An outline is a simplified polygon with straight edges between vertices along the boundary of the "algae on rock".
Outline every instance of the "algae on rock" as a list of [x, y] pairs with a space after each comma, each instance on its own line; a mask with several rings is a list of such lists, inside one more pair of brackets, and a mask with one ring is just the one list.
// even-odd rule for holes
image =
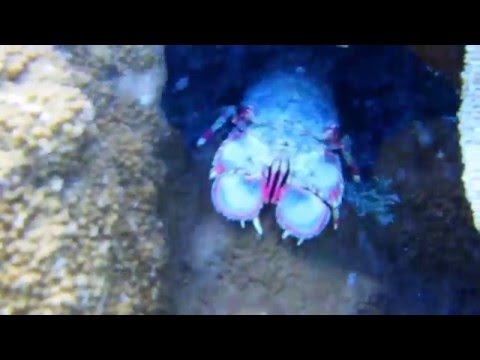
[[[65, 46], [0, 46], [0, 311], [5, 314], [98, 314], [105, 313], [120, 314], [166, 312], [165, 293], [159, 274], [166, 260], [162, 223], [156, 216], [156, 193], [165, 173], [163, 162], [154, 155], [157, 140], [168, 128], [157, 106], [165, 80], [162, 46]], [[151, 70], [154, 77], [150, 83], [150, 101], [141, 103], [118, 95], [116, 81], [105, 81], [101, 75], [103, 66], [115, 67], [122, 71]]]

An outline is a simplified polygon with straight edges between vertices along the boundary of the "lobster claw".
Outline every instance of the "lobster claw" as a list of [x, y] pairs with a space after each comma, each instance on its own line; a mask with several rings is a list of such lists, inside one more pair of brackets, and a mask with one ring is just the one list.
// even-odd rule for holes
[[316, 195], [312, 192], [305, 189], [294, 187], [287, 185], [282, 193], [282, 195], [277, 204], [276, 211], [276, 217], [278, 225], [284, 230], [283, 239], [290, 235], [298, 238], [297, 245], [301, 245], [303, 241], [308, 240], [320, 234], [325, 228], [329, 222], [331, 217], [331, 212], [328, 206]]
[[216, 177], [211, 189], [211, 199], [216, 211], [231, 220], [240, 221], [243, 227], [245, 221], [253, 221], [255, 227], [259, 233], [258, 225], [259, 223], [258, 216], [263, 206], [262, 193], [262, 185], [261, 178], [257, 178], [243, 173], [232, 171], [228, 171]]

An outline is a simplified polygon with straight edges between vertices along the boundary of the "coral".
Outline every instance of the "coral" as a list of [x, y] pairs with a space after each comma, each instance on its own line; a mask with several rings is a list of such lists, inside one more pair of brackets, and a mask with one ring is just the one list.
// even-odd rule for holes
[[[109, 46], [111, 66], [117, 67], [122, 74], [104, 80], [95, 70], [109, 64], [91, 55], [95, 46], [70, 48], [70, 61], [74, 68], [93, 75], [90, 80], [82, 89], [93, 101], [97, 114], [95, 125], [98, 133], [87, 152], [91, 161], [85, 171], [89, 173], [92, 184], [86, 188], [92, 191], [92, 202], [97, 205], [99, 219], [109, 202], [97, 196], [102, 191], [117, 189], [116, 194], [111, 197], [112, 206], [117, 204], [117, 221], [106, 229], [111, 231], [111, 269], [108, 283], [109, 291], [105, 304], [104, 311], [110, 313], [148, 313], [165, 311], [165, 289], [160, 278], [160, 273], [166, 258], [163, 233], [163, 223], [155, 216], [157, 205], [157, 188], [162, 185], [166, 170], [164, 163], [155, 156], [156, 149], [162, 140], [168, 138], [170, 131], [158, 106], [161, 93], [166, 78], [165, 74], [162, 46]], [[138, 87], [133, 83], [133, 90], [118, 91], [124, 75], [131, 73], [150, 74], [145, 86]], [[100, 226], [89, 230], [95, 233], [103, 234]], [[138, 90], [141, 96], [130, 96]], [[150, 101], [143, 102], [145, 95]], [[102, 224], [98, 219], [94, 224]]]
[[345, 200], [351, 204], [355, 209], [357, 215], [363, 217], [371, 213], [381, 225], [388, 225], [394, 221], [394, 216], [391, 207], [399, 203], [400, 199], [397, 194], [392, 193], [391, 186], [392, 181], [385, 178], [374, 177], [373, 179], [359, 184], [353, 183], [347, 183], [345, 189]]
[[[162, 222], [155, 216], [157, 189], [165, 173], [163, 162], [155, 158], [156, 142], [169, 132], [155, 104], [163, 88], [162, 47], [130, 46], [56, 48], [52, 46], [0, 46], [0, 204], [0, 311], [5, 314], [113, 313], [118, 314], [162, 312], [166, 307], [163, 284], [159, 276], [166, 258]], [[124, 69], [159, 67], [155, 71], [157, 84], [149, 95], [153, 100], [147, 105], [119, 96], [115, 82], [104, 82], [98, 69], [107, 64]]]
[[163, 60], [163, 46], [116, 45], [69, 45], [62, 48], [68, 53], [69, 60], [73, 63], [89, 69], [89, 73], [96, 79], [103, 79], [117, 75], [129, 71], [139, 71], [147, 69], [151, 69], [159, 65], [159, 60]]
[[[76, 283], [78, 279], [75, 266], [89, 261], [85, 258], [72, 262], [65, 260], [72, 256], [65, 247], [68, 242], [70, 226], [73, 219], [68, 208], [64, 206], [62, 195], [67, 173], [75, 168], [75, 160], [81, 161], [78, 155], [87, 126], [94, 118], [93, 106], [88, 99], [74, 84], [70, 77], [67, 63], [49, 46], [1, 46], [0, 51], [2, 82], [0, 88], [0, 141], [2, 161], [2, 196], [0, 200], [2, 233], [1, 242], [0, 308], [3, 313], [57, 313], [77, 303]], [[91, 278], [86, 277], [83, 282], [85, 286], [91, 285], [90, 280], [95, 281], [93, 273]]]
[[462, 177], [466, 195], [470, 203], [472, 209], [474, 225], [480, 232], [480, 169], [478, 161], [480, 154], [480, 138], [479, 134], [480, 128], [479, 122], [480, 118], [478, 111], [479, 95], [480, 88], [479, 84], [480, 74], [480, 46], [476, 45], [466, 45], [465, 66], [462, 76], [463, 81], [462, 96], [462, 103], [458, 115], [459, 121], [458, 126], [458, 130], [460, 134], [459, 141], [462, 151], [462, 158], [464, 166]]

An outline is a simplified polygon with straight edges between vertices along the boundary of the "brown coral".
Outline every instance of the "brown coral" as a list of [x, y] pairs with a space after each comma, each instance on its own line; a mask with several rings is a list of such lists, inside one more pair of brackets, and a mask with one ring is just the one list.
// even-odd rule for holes
[[[92, 190], [96, 188], [105, 190], [105, 186], [118, 190], [113, 198], [113, 205], [118, 205], [115, 211], [117, 218], [112, 224], [107, 224], [107, 234], [100, 226], [89, 229], [92, 234], [98, 233], [111, 237], [111, 267], [115, 270], [110, 272], [108, 284], [110, 292], [105, 301], [104, 312], [121, 313], [165, 311], [164, 290], [159, 275], [166, 258], [163, 234], [163, 224], [155, 216], [157, 193], [157, 187], [161, 184], [166, 170], [163, 162], [154, 156], [157, 140], [168, 132], [168, 128], [159, 110], [159, 97], [165, 80], [162, 65], [163, 48], [159, 46], [111, 46], [110, 53], [113, 58], [113, 65], [125, 70], [134, 71], [140, 67], [143, 71], [151, 71], [154, 86], [146, 89], [154, 93], [148, 95], [154, 100], [145, 104], [128, 97], [122, 97], [118, 90], [119, 77], [107, 81], [97, 76], [94, 70], [100, 67], [99, 60], [86, 55], [81, 46], [72, 50], [71, 62], [75, 68], [93, 75], [83, 89], [94, 102], [97, 114], [95, 125], [98, 135], [87, 151], [91, 160], [88, 167], [92, 182], [88, 189], [92, 191], [92, 199], [97, 206], [99, 218], [108, 204], [108, 196], [100, 197]], [[101, 224], [100, 220], [93, 224]]]
[[129, 71], [139, 71], [147, 69], [151, 69], [161, 64], [163, 60], [163, 46], [157, 46], [121, 45], [71, 45], [63, 47], [71, 55], [70, 59], [71, 63], [84, 67], [89, 69], [89, 74], [98, 79], [105, 77], [105, 73], [115, 73], [120, 74]]
[[[162, 132], [162, 119], [155, 105], [143, 106], [117, 96], [115, 83], [104, 83], [98, 79], [96, 70], [102, 64], [110, 62], [123, 68], [161, 64], [162, 47], [112, 47], [107, 55], [97, 51], [67, 51], [48, 46], [1, 46], [0, 51], [0, 77], [3, 81], [0, 87], [0, 155], [2, 162], [0, 169], [0, 310], [4, 313], [29, 313], [46, 314], [69, 313], [139, 313], [165, 311], [164, 290], [159, 275], [165, 259], [162, 223], [155, 216], [156, 185], [160, 183], [165, 169], [153, 154], [157, 137]], [[157, 77], [158, 83], [152, 96], [158, 100], [163, 83], [161, 77]], [[74, 64], [88, 64], [81, 67]]]

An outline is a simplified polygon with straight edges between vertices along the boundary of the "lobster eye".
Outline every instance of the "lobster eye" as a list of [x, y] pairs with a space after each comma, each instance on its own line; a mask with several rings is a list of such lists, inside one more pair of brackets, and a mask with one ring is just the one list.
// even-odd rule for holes
[[212, 202], [217, 211], [229, 219], [241, 221], [251, 220], [258, 216], [263, 204], [260, 179], [252, 178], [240, 173], [228, 172], [216, 178], [212, 186], [211, 193]]
[[317, 196], [313, 193], [307, 190], [299, 188], [295, 188], [287, 185], [276, 207], [276, 216], [279, 226], [290, 234], [300, 239], [309, 239], [316, 236], [322, 232], [329, 222], [331, 217], [331, 212], [328, 206]]

